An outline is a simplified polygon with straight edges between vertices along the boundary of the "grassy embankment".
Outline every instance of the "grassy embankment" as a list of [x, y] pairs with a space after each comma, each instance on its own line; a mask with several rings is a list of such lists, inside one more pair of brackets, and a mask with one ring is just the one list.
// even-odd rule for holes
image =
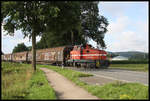
[[63, 69], [59, 67], [55, 66], [42, 65], [38, 65], [38, 69], [40, 67], [45, 67], [53, 70], [61, 74], [81, 87], [82, 87], [92, 94], [102, 99], [148, 99], [148, 87], [138, 83], [123, 83], [119, 82], [111, 83], [101, 86], [97, 85], [89, 85], [84, 82], [80, 81], [79, 78], [80, 77], [92, 76], [90, 75], [92, 74], [83, 74], [83, 73], [68, 69], [65, 68]]
[[55, 94], [53, 90], [49, 85], [47, 79], [45, 77], [44, 72], [38, 69], [37, 68], [37, 72], [33, 73], [31, 66], [32, 65], [26, 64], [12, 63], [6, 62], [2, 62], [2, 66], [1, 71], [2, 81], [1, 85], [2, 91], [1, 89], [2, 94], [1, 95], [2, 99], [56, 99], [56, 98]]
[[124, 69], [138, 71], [142, 71], [147, 72], [149, 68], [148, 69], [149, 65], [148, 67], [149, 63], [148, 61], [112, 61], [110, 67], [111, 68]]

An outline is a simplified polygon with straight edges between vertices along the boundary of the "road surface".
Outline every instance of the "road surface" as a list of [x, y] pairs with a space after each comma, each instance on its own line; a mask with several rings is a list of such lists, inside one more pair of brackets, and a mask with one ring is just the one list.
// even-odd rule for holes
[[[103, 78], [107, 79], [107, 81], [113, 80], [117, 80], [127, 82], [136, 82], [141, 83], [145, 85], [148, 85], [149, 79], [148, 72], [142, 72], [134, 71], [119, 69], [107, 68], [109, 69], [93, 69], [89, 70], [91, 69], [86, 69], [86, 70], [82, 68], [77, 68], [79, 69], [71, 67], [71, 69], [83, 72], [92, 74], [96, 77], [99, 77], [105, 79]], [[68, 66], [67, 68], [69, 68]]]

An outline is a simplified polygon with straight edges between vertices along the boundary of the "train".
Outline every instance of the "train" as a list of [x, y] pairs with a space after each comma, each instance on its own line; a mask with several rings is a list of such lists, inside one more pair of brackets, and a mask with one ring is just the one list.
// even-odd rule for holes
[[[56, 47], [52, 48], [40, 49], [36, 50], [36, 63], [41, 64], [48, 64], [62, 66], [71, 66], [75, 67], [94, 68], [108, 68], [110, 64], [110, 62], [107, 58], [107, 53], [106, 51], [97, 49], [88, 44], [84, 44], [86, 45], [77, 45], [71, 46], [71, 45]], [[9, 54], [3, 54], [2, 57], [2, 61], [18, 62], [22, 62], [31, 63], [32, 59], [32, 52], [30, 51], [23, 51], [25, 52], [20, 52]]]

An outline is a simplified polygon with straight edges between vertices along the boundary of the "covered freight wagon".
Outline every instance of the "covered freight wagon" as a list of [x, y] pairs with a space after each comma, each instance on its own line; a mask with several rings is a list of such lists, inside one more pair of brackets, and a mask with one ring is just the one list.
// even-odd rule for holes
[[2, 55], [2, 60], [5, 61], [11, 61], [12, 59], [12, 55], [10, 54], [6, 54]]
[[[65, 62], [67, 58], [67, 57], [72, 49], [74, 47], [70, 46], [61, 46], [63, 47], [58, 47], [52, 48], [42, 49], [36, 50], [36, 62], [38, 63], [42, 63], [46, 64], [44, 63], [49, 64], [58, 64], [62, 65], [60, 64], [65, 64]], [[28, 54], [27, 61], [31, 62], [32, 60], [32, 51], [28, 52]]]
[[26, 62], [27, 61], [28, 51], [23, 51], [25, 52], [21, 52], [13, 53], [12, 56], [12, 61], [17, 62]]

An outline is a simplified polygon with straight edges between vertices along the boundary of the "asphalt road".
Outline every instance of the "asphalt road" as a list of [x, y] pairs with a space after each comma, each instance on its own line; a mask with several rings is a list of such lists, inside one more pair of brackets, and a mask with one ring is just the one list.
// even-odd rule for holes
[[79, 71], [93, 74], [94, 76], [104, 78], [113, 80], [117, 80], [127, 82], [136, 82], [141, 83], [145, 85], [148, 85], [149, 79], [148, 72], [143, 72], [131, 71], [127, 70], [115, 69], [110, 68], [106, 69], [93, 69], [89, 70], [91, 69], [86, 69], [86, 70], [82, 68], [76, 69], [78, 68], [70, 68], [78, 71]]

